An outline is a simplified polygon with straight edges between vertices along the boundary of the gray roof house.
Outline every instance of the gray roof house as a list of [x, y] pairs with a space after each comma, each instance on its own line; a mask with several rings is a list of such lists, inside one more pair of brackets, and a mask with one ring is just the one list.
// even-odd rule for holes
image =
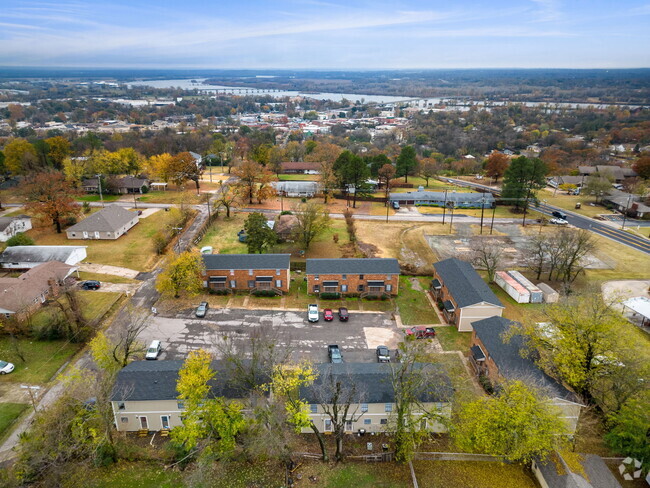
[[18, 216], [6, 217], [0, 217], [0, 242], [5, 242], [20, 232], [26, 232], [32, 228], [31, 217], [26, 215], [16, 215]]
[[519, 379], [530, 385], [537, 387], [544, 395], [552, 399], [552, 403], [561, 409], [563, 413], [563, 418], [571, 432], [575, 432], [582, 406], [576, 394], [566, 388], [560, 383], [546, 374], [529, 358], [521, 356], [524, 348], [524, 340], [520, 334], [507, 338], [507, 333], [514, 323], [505, 318], [494, 316], [472, 323], [473, 328], [470, 359], [478, 374], [488, 375], [494, 383], [500, 383], [502, 379], [511, 380]]
[[97, 212], [89, 216], [80, 222], [66, 229], [67, 239], [96, 239], [113, 240], [117, 239], [138, 223], [139, 218], [137, 213], [126, 209], [118, 205], [113, 204], [108, 206]]
[[[146, 178], [143, 178], [131, 176], [117, 177], [111, 176], [113, 177], [108, 177], [102, 188], [104, 192], [109, 193], [127, 194], [138, 193], [144, 193], [150, 185], [150, 181]], [[83, 179], [81, 187], [87, 192], [91, 192], [95, 193], [99, 192], [99, 181], [97, 177], [93, 178]]]
[[622, 213], [628, 212], [628, 216], [638, 218], [642, 218], [650, 213], [650, 207], [643, 202], [643, 198], [641, 196], [624, 192], [619, 190], [611, 190], [608, 195], [603, 197], [603, 202], [610, 204], [618, 211]]
[[290, 265], [290, 254], [204, 254], [202, 256], [206, 270], [238, 270], [261, 269], [289, 269]]
[[580, 175], [589, 176], [594, 175], [598, 175], [602, 177], [607, 176], [613, 177], [617, 183], [622, 182], [625, 178], [638, 176], [636, 172], [631, 168], [612, 165], [597, 165], [595, 166], [579, 166], [578, 171]]
[[482, 208], [492, 208], [495, 201], [493, 195], [489, 193], [454, 192], [411, 191], [413, 192], [402, 192], [390, 193], [389, 198], [390, 202], [397, 202], [402, 205], [414, 205], [439, 206], [439, 207], [452, 205], [456, 208]]
[[601, 457], [593, 454], [579, 454], [578, 462], [582, 468], [581, 472], [576, 472], [572, 466], [565, 461], [559, 453], [553, 452], [548, 460], [533, 460], [532, 465], [532, 470], [540, 484], [544, 488], [621, 488], [622, 486], [609, 469]]
[[320, 186], [318, 182], [314, 181], [280, 181], [278, 182], [272, 182], [272, 186], [274, 187], [278, 194], [288, 197], [314, 197], [320, 190]]
[[400, 268], [397, 259], [391, 258], [333, 258], [331, 259], [326, 258], [322, 259], [306, 259], [306, 274], [380, 274], [400, 274]]
[[13, 246], [5, 249], [0, 255], [0, 268], [23, 270], [30, 269], [47, 262], [56, 261], [72, 266], [76, 265], [87, 257], [86, 250], [87, 246]]
[[504, 307], [485, 281], [481, 278], [470, 263], [454, 258], [450, 258], [445, 260], [434, 263], [434, 278], [431, 283], [430, 290], [434, 298], [443, 305], [443, 313], [448, 322], [453, 324], [462, 332], [472, 332], [472, 322], [493, 316], [501, 316], [503, 311]]

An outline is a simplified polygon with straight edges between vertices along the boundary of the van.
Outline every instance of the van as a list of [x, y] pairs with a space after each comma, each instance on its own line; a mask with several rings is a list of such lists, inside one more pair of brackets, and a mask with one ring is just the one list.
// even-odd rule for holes
[[161, 352], [162, 350], [161, 345], [161, 341], [157, 340], [152, 341], [152, 342], [147, 350], [146, 354], [145, 359], [150, 360], [156, 360]]

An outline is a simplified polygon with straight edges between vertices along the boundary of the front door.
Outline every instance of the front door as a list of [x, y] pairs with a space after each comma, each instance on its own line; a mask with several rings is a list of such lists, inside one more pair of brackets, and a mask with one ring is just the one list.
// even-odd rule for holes
[[83, 231], [83, 237], [84, 239], [88, 239], [89, 237], [89, 235], [87, 231]]
[[94, 232], [95, 238], [96, 239], [100, 239], [100, 232], [96, 231]]
[[169, 429], [169, 416], [164, 415], [166, 416], [161, 416], [161, 421], [162, 429]]
[[141, 429], [147, 429], [148, 431], [148, 421], [146, 416], [142, 416], [140, 417]]

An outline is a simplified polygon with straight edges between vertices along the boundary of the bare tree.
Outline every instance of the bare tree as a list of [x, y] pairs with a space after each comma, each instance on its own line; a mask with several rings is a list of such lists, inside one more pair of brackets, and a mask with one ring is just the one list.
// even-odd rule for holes
[[472, 262], [474, 266], [487, 271], [489, 281], [493, 283], [495, 273], [500, 266], [502, 261], [503, 247], [488, 238], [481, 238], [478, 245], [474, 250], [472, 258]]
[[314, 383], [313, 391], [323, 411], [330, 420], [336, 443], [335, 460], [343, 461], [343, 442], [346, 430], [346, 424], [355, 422], [364, 415], [360, 407], [366, 398], [366, 392], [360, 389], [348, 371], [339, 372], [332, 369], [331, 364]]
[[558, 271], [558, 275], [568, 289], [571, 284], [584, 269], [586, 256], [594, 250], [595, 242], [592, 233], [585, 229], [575, 231], [567, 229], [563, 229], [558, 233], [556, 241], [558, 246], [561, 250], [561, 259]]
[[532, 237], [528, 245], [527, 252], [527, 267], [536, 274], [536, 279], [540, 280], [542, 273], [548, 268], [549, 240], [547, 235], [539, 234]]
[[110, 354], [115, 362], [121, 367], [125, 367], [136, 356], [144, 352], [146, 348], [145, 344], [138, 340], [139, 335], [147, 328], [149, 315], [145, 309], [141, 308], [137, 308], [128, 304], [125, 310], [129, 318], [123, 326], [118, 328], [117, 333], [109, 340]]

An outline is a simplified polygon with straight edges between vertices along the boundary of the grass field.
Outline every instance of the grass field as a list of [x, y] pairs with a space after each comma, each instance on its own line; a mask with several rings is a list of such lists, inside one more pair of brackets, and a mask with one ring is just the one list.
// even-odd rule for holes
[[531, 476], [519, 465], [504, 464], [488, 462], [428, 461], [414, 461], [413, 464], [419, 487], [424, 488], [447, 488], [452, 487], [475, 488], [536, 488], [537, 485]]
[[35, 240], [37, 245], [82, 245], [87, 246], [87, 262], [124, 267], [141, 271], [146, 271], [152, 268], [157, 258], [154, 252], [151, 238], [159, 230], [165, 227], [168, 223], [170, 218], [167, 212], [157, 212], [138, 222], [128, 233], [115, 240], [68, 240], [65, 233], [58, 234], [52, 230], [50, 226], [31, 230], [26, 233]]
[[15, 369], [11, 374], [0, 376], [0, 382], [10, 382], [36, 384], [43, 384], [48, 382], [62, 365], [74, 354], [79, 350], [81, 344], [71, 344], [66, 341], [38, 341], [27, 338], [16, 339], [16, 346], [24, 354], [25, 362], [20, 359], [10, 338], [3, 336], [0, 340], [0, 358], [15, 364]]
[[[521, 219], [522, 215], [520, 214], [515, 214], [510, 211], [510, 207], [497, 206], [494, 213], [495, 218]], [[454, 216], [462, 215], [480, 218], [481, 216], [481, 209], [472, 209], [458, 208], [454, 210]], [[443, 208], [439, 207], [418, 206], [417, 208], [419, 212], [423, 214], [442, 215], [443, 213]], [[484, 213], [484, 225], [489, 225], [494, 210], [485, 208]], [[449, 209], [445, 212], [448, 220], [451, 216]]]
[[137, 283], [138, 281], [133, 279], [120, 276], [97, 273], [86, 272], [84, 271], [79, 271], [79, 276], [80, 280], [96, 280], [102, 282], [107, 282], [119, 284], [128, 284]]
[[469, 349], [471, 341], [471, 332], [459, 332], [453, 324], [452, 326], [436, 327], [436, 335], [444, 351], [459, 351], [466, 353]]
[[318, 181], [319, 175], [309, 174], [281, 174], [278, 178], [279, 181]]
[[[406, 276], [400, 276], [399, 293], [398, 297], [395, 299], [400, 313], [401, 320], [404, 325], [412, 325], [435, 324], [439, 323], [438, 317], [427, 298], [424, 291], [414, 289], [411, 280], [413, 278]], [[414, 278], [419, 281], [422, 289], [426, 290], [430, 278], [422, 277]]]
[[316, 478], [316, 486], [328, 488], [409, 488], [413, 486], [408, 465], [401, 465], [393, 463], [375, 463], [365, 464], [354, 462], [334, 465], [316, 462], [307, 462], [302, 465], [297, 472], [303, 475], [303, 479], [312, 476]]
[[175, 488], [183, 486], [183, 475], [177, 471], [166, 470], [160, 465], [156, 464], [120, 462], [120, 463], [102, 468], [86, 469], [80, 469], [76, 472], [66, 476], [62, 488], [68, 488]]
[[99, 202], [103, 200], [105, 202], [112, 202], [120, 199], [124, 195], [104, 195], [100, 198], [99, 194], [89, 194], [87, 195], [80, 196], [75, 199], [81, 202]]
[[2, 438], [7, 430], [13, 423], [29, 405], [21, 403], [0, 403], [0, 439]]
[[[122, 294], [115, 292], [78, 291], [79, 295], [82, 301], [82, 307], [85, 319], [89, 321], [94, 321], [102, 317], [119, 298]], [[44, 322], [51, 320], [54, 314], [61, 314], [60, 309], [56, 306], [51, 304], [40, 309], [35, 313], [31, 320], [33, 325], [37, 327]]]

